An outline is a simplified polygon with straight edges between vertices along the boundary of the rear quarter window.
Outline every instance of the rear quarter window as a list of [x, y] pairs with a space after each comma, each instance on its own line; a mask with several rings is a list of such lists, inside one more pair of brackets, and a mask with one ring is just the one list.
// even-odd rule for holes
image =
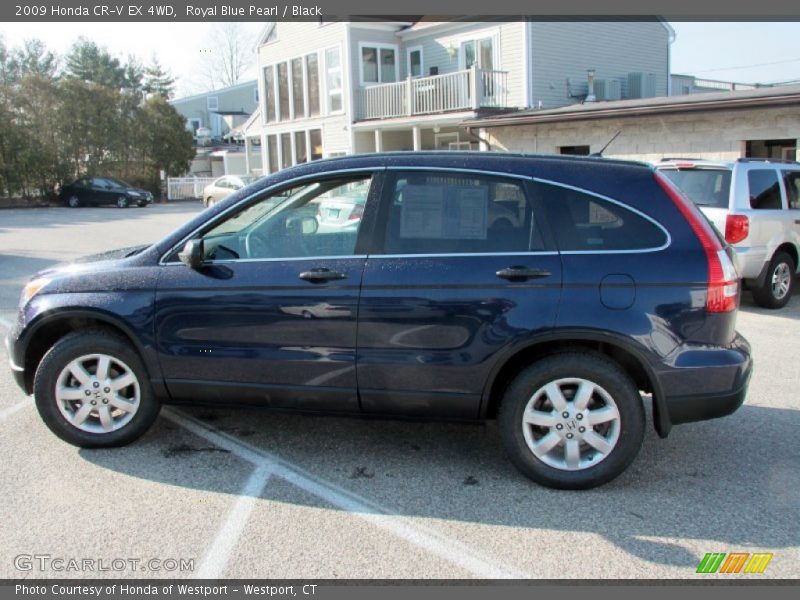
[[777, 171], [774, 169], [754, 169], [747, 172], [749, 192], [750, 206], [754, 209], [782, 209], [781, 196]]
[[544, 204], [561, 252], [574, 251], [588, 252], [652, 250], [664, 247], [668, 241], [667, 233], [652, 221], [624, 206], [581, 191], [549, 184], [539, 183], [534, 188]]
[[800, 171], [785, 171], [783, 174], [784, 182], [784, 186], [786, 189], [787, 199], [789, 208], [794, 209], [800, 209]]

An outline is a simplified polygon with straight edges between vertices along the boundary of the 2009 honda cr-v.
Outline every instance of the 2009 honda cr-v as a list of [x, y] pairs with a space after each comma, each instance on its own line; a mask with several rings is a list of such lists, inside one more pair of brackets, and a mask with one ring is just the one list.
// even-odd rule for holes
[[33, 395], [47, 427], [67, 442], [85, 447], [116, 446], [134, 441], [152, 425], [162, 402], [253, 403], [279, 408], [336, 413], [471, 420], [497, 418], [504, 445], [513, 464], [535, 481], [558, 488], [587, 488], [612, 480], [632, 462], [642, 443], [646, 419], [641, 392], [652, 393], [654, 428], [664, 437], [674, 424], [728, 415], [743, 403], [752, 367], [749, 345], [734, 329], [740, 293], [737, 273], [718, 235], [690, 201], [648, 165], [608, 160], [481, 153], [415, 153], [363, 155], [320, 161], [285, 170], [254, 183], [206, 211], [157, 244], [39, 273], [24, 289], [17, 321], [8, 338], [12, 367], [22, 390]]

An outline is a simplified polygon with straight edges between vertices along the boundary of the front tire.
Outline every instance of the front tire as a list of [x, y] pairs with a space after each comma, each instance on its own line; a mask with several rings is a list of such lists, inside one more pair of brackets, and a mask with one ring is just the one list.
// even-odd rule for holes
[[505, 450], [513, 464], [527, 476], [539, 484], [558, 489], [588, 489], [607, 483], [623, 472], [638, 454], [644, 438], [645, 416], [642, 400], [634, 383], [618, 364], [601, 355], [588, 352], [568, 352], [541, 359], [519, 373], [506, 390], [498, 413], [498, 425]]
[[34, 380], [34, 395], [38, 412], [50, 430], [65, 442], [84, 448], [113, 447], [125, 445], [139, 438], [148, 430], [159, 413], [160, 405], [154, 394], [145, 368], [138, 354], [130, 348], [130, 344], [116, 335], [102, 330], [90, 330], [71, 333], [60, 340], [47, 352], [37, 369]]
[[770, 262], [763, 287], [754, 287], [752, 291], [755, 302], [762, 307], [772, 309], [783, 308], [790, 300], [793, 292], [796, 266], [791, 256], [785, 252], [781, 251], [775, 254]]

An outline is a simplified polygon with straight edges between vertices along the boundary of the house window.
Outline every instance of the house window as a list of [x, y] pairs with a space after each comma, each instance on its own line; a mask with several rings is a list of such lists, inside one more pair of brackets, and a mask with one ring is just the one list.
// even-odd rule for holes
[[207, 109], [210, 111], [217, 111], [219, 107], [218, 102], [218, 97], [216, 96], [209, 96], [207, 99]]
[[494, 51], [494, 41], [492, 37], [487, 37], [481, 39], [465, 41], [461, 45], [461, 68], [468, 69], [474, 65], [483, 70], [495, 70]]
[[279, 63], [277, 66], [278, 92], [278, 116], [279, 120], [285, 120], [290, 118], [289, 101], [289, 92], [288, 69], [287, 63]]
[[588, 156], [590, 153], [590, 145], [574, 145], [572, 146], [563, 146], [559, 147], [559, 153], [563, 155], [567, 155]]
[[281, 149], [281, 168], [287, 168], [292, 166], [292, 144], [291, 139], [292, 137], [290, 133], [284, 133], [280, 135]]
[[342, 72], [340, 52], [339, 47], [332, 47], [325, 50], [326, 83], [327, 97], [327, 110], [329, 113], [343, 111]]
[[360, 46], [360, 61], [361, 85], [393, 82], [398, 80], [397, 49], [395, 46], [389, 45], [370, 44]]
[[421, 77], [424, 70], [422, 52], [422, 46], [411, 48], [407, 50], [408, 74], [412, 77]]
[[274, 66], [270, 65], [264, 69], [265, 93], [266, 106], [265, 115], [267, 122], [274, 122], [276, 119], [276, 102], [275, 83]]
[[308, 161], [308, 156], [306, 140], [306, 131], [298, 131], [294, 133], [295, 143], [295, 164], [300, 164]]
[[291, 70], [293, 99], [292, 100], [295, 119], [305, 117], [305, 90], [303, 72], [303, 60], [300, 58], [291, 59]]
[[280, 169], [278, 161], [278, 144], [276, 135], [267, 135], [267, 147], [268, 169], [270, 173], [276, 172]]
[[308, 113], [310, 117], [320, 116], [320, 85], [319, 76], [318, 55], [314, 53], [306, 56], [305, 60], [306, 64], [308, 99]]
[[323, 150], [321, 129], [312, 129], [309, 133], [311, 161], [323, 158]]

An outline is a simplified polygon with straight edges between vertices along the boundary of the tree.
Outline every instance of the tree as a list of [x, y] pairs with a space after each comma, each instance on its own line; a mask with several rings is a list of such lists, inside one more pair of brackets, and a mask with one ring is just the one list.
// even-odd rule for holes
[[126, 74], [125, 69], [117, 58], [112, 57], [105, 48], [100, 48], [97, 44], [84, 38], [80, 38], [72, 46], [66, 58], [66, 76], [85, 82], [90, 82], [100, 85], [118, 89], [126, 87]]
[[150, 63], [144, 70], [144, 91], [149, 94], [155, 94], [167, 100], [171, 99], [174, 93], [175, 80], [168, 71], [163, 68], [154, 54]]
[[203, 69], [204, 74], [211, 89], [236, 85], [253, 64], [255, 60], [254, 41], [253, 36], [247, 33], [240, 23], [218, 23], [213, 26], [210, 35], [210, 51], [207, 56]]

